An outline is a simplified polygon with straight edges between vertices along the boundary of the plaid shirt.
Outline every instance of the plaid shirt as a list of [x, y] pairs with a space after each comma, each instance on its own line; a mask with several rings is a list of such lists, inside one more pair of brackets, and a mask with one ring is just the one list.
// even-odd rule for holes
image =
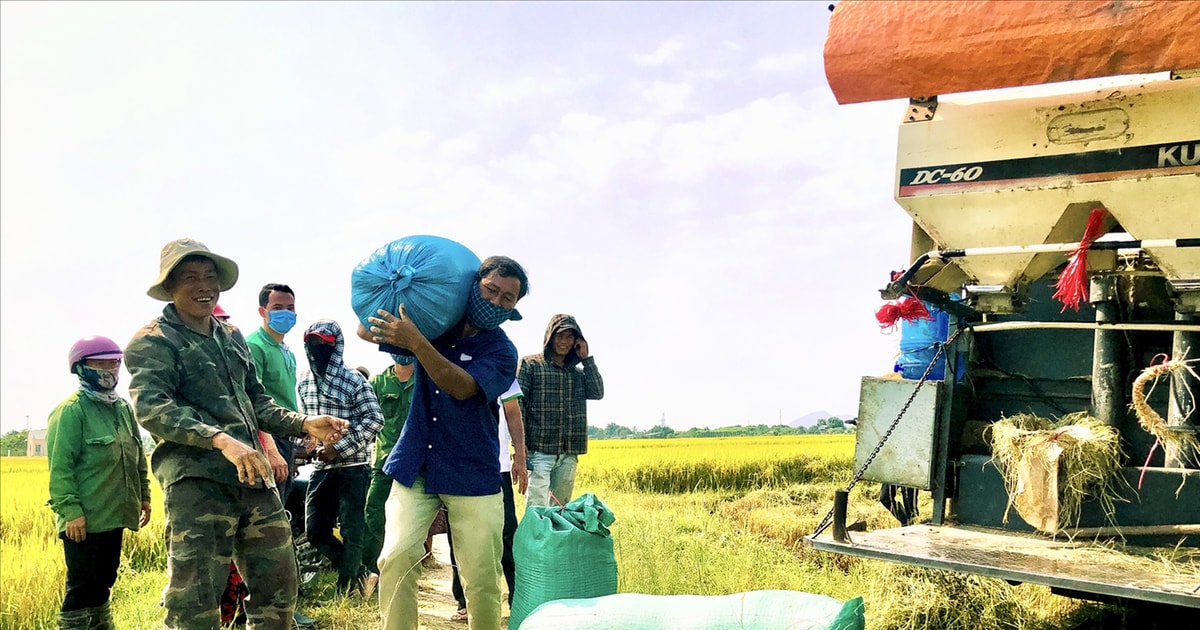
[[603, 381], [592, 357], [564, 366], [558, 366], [541, 354], [523, 357], [518, 368], [518, 381], [524, 394], [521, 403], [528, 451], [552, 454], [583, 454], [587, 452], [587, 415], [586, 400], [597, 400], [603, 397]]
[[311, 370], [306, 373], [298, 386], [301, 409], [304, 413], [315, 415], [325, 414], [348, 420], [350, 427], [346, 435], [332, 445], [339, 455], [333, 462], [314, 461], [314, 469], [319, 470], [365, 465], [371, 461], [375, 437], [383, 426], [384, 420], [375, 392], [360, 373], [345, 366], [343, 359], [344, 339], [339, 325], [331, 320], [320, 320], [308, 328], [306, 334], [314, 332], [336, 336], [335, 349], [324, 374], [318, 376]]

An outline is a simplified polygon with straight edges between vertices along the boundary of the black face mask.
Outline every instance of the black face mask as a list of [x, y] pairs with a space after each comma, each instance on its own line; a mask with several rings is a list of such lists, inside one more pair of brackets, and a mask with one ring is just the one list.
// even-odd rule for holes
[[306, 348], [310, 363], [316, 373], [324, 374], [329, 364], [335, 349], [333, 345], [321, 344], [306, 345]]

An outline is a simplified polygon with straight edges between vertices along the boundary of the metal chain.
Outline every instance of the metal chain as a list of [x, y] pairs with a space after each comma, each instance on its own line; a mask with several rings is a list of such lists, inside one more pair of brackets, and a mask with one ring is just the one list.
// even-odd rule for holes
[[[861, 467], [855, 472], [845, 490], [848, 494], [852, 490], [881, 450], [906, 413], [939, 359], [944, 353], [945, 347], [953, 343], [963, 329], [958, 327], [945, 342], [938, 344], [937, 351], [911, 394], [891, 424]], [[831, 508], [812, 535], [814, 537], [819, 536], [831, 523], [833, 516], [833, 509]]]

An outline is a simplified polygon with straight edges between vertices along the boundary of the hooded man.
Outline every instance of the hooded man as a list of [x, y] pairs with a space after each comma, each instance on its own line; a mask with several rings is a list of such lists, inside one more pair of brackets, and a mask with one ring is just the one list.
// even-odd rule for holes
[[571, 315], [559, 314], [552, 317], [546, 329], [542, 353], [522, 357], [517, 376], [523, 396], [521, 402], [527, 448], [527, 464], [529, 481], [525, 505], [550, 505], [551, 494], [562, 504], [570, 502], [573, 492], [578, 456], [587, 452], [587, 400], [600, 400], [604, 395], [603, 381], [579, 325]]
[[163, 489], [168, 539], [164, 629], [210, 629], [219, 626], [219, 600], [233, 559], [255, 594], [245, 602], [249, 628], [291, 628], [298, 588], [290, 527], [274, 485], [273, 474], [257, 437], [260, 429], [283, 435], [308, 435], [327, 441], [337, 441], [347, 430], [347, 421], [330, 416], [309, 416], [278, 407], [261, 386], [242, 333], [212, 315], [221, 292], [234, 287], [238, 274], [237, 264], [190, 238], [169, 242], [160, 253], [160, 274], [147, 292], [150, 297], [168, 302], [160, 316], [136, 333], [123, 354], [132, 379], [129, 388], [138, 421], [157, 441], [151, 459], [152, 471]]
[[[363, 597], [370, 597], [376, 585], [379, 575], [364, 570], [362, 560], [365, 536], [365, 507], [371, 472], [370, 465], [376, 435], [385, 423], [375, 392], [361, 373], [346, 366], [343, 360], [344, 342], [342, 330], [335, 321], [323, 319], [309, 326], [304, 335], [305, 351], [311, 368], [298, 385], [301, 409], [305, 412], [333, 414], [347, 419], [350, 424], [349, 431], [338, 441], [321, 445], [318, 449], [306, 496], [306, 532], [309, 542], [332, 562], [338, 571], [337, 590], [341, 593], [359, 592]], [[341, 540], [334, 536], [333, 529], [339, 522]]]

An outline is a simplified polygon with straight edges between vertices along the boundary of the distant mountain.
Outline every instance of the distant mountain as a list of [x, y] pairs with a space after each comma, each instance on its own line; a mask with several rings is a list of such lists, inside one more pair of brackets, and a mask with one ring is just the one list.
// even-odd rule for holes
[[836, 414], [822, 410], [812, 412], [791, 421], [787, 425], [793, 427], [806, 426], [814, 426], [819, 420], [831, 417], [837, 417], [843, 420], [848, 420], [853, 418], [855, 414]]

